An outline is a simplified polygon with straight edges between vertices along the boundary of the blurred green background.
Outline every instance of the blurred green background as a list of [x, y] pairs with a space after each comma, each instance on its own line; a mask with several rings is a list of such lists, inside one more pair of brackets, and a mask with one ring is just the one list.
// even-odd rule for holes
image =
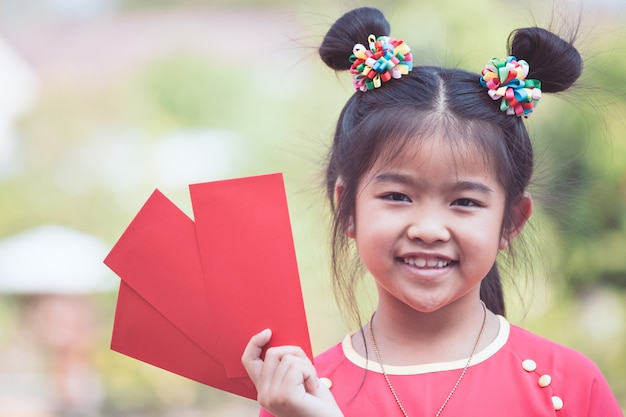
[[[353, 90], [348, 75], [335, 75], [318, 61], [315, 50], [328, 27], [342, 13], [361, 4], [381, 7], [392, 24], [392, 34], [408, 42], [418, 63], [457, 66], [478, 72], [490, 57], [504, 57], [506, 40], [510, 30], [535, 23], [566, 31], [583, 16], [577, 45], [588, 61], [579, 89], [562, 97], [545, 97], [527, 124], [536, 143], [538, 166], [533, 192], [540, 208], [526, 236], [531, 262], [508, 272], [509, 320], [589, 355], [604, 372], [622, 407], [626, 407], [626, 120], [626, 6], [623, 0], [545, 2], [496, 0], [333, 1], [243, 0], [1, 0], [0, 5], [0, 417], [33, 416], [253, 416], [258, 412], [255, 403], [193, 382], [110, 351], [109, 346], [119, 279], [100, 262], [153, 190], [159, 188], [187, 213], [191, 213], [187, 184], [280, 171], [284, 172], [297, 253], [314, 352], [318, 353], [340, 340], [351, 327], [341, 322], [330, 289], [327, 254], [327, 208], [321, 188], [323, 160], [339, 110]], [[365, 290], [364, 310], [371, 297]]]

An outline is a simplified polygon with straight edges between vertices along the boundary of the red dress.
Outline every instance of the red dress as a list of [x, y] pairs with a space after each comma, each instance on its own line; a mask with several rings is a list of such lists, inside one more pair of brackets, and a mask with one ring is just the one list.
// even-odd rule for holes
[[[491, 344], [474, 356], [472, 363], [462, 381], [440, 416], [487, 417], [624, 417], [606, 381], [597, 367], [587, 358], [581, 354], [510, 324], [500, 316], [500, 332]], [[352, 348], [351, 339], [349, 334], [343, 341], [315, 358], [315, 365], [319, 377], [330, 380], [332, 392], [345, 417], [403, 417], [374, 357], [367, 361]], [[435, 416], [468, 361], [464, 360], [413, 366], [397, 366], [385, 365], [385, 369], [409, 417]], [[260, 417], [272, 416], [262, 409]]]

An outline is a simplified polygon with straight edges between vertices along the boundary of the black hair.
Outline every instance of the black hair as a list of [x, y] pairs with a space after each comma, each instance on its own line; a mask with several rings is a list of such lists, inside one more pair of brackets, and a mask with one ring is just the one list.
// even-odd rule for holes
[[[360, 318], [354, 295], [356, 284], [362, 275], [354, 247], [345, 234], [354, 214], [356, 198], [362, 176], [381, 158], [392, 158], [402, 155], [403, 145], [438, 129], [444, 129], [453, 147], [455, 140], [474, 147], [491, 163], [506, 193], [506, 200], [503, 230], [514, 228], [512, 209], [522, 197], [532, 178], [534, 161], [532, 145], [522, 117], [508, 115], [499, 108], [500, 103], [491, 99], [479, 82], [480, 74], [460, 69], [418, 65], [414, 64], [413, 71], [399, 79], [393, 79], [376, 89], [367, 92], [357, 91], [351, 96], [340, 113], [327, 161], [326, 176], [326, 189], [333, 213], [331, 260], [335, 295], [342, 311], [360, 324]], [[537, 27], [513, 30], [508, 40], [508, 53], [528, 62], [530, 69], [528, 78], [541, 80], [543, 92], [552, 93], [561, 92], [572, 86], [581, 74], [583, 66], [582, 58], [572, 43], [547, 30]], [[375, 8], [361, 7], [346, 13], [331, 26], [319, 49], [319, 56], [329, 67], [337, 71], [348, 70], [352, 64], [349, 60], [354, 44], [365, 44], [369, 35], [390, 36], [390, 26], [382, 12]], [[495, 263], [482, 282], [480, 292], [481, 298], [494, 313], [505, 315], [505, 309], [501, 278]], [[335, 185], [340, 177], [343, 185], [341, 199], [335, 199]], [[347, 305], [350, 311], [343, 309]]]

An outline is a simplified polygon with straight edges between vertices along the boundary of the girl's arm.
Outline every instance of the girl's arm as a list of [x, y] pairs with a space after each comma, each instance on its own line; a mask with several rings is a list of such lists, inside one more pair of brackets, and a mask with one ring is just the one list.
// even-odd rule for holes
[[268, 349], [265, 358], [261, 358], [263, 348], [271, 338], [271, 331], [267, 329], [252, 337], [245, 350], [242, 357], [242, 362], [257, 390], [259, 404], [276, 417], [344, 417], [329, 390], [319, 381], [314, 366], [301, 348], [294, 346], [281, 346]]

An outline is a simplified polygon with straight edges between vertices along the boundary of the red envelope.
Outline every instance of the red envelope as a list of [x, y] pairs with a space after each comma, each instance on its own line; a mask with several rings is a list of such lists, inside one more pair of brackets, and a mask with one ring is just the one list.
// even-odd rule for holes
[[256, 399], [256, 390], [249, 379], [229, 379], [218, 358], [220, 340], [212, 329], [214, 321], [208, 313], [208, 305], [197, 245], [194, 223], [159, 191], [155, 191], [142, 208], [106, 258], [105, 263], [122, 278], [116, 310], [111, 349], [202, 383], [252, 399]]
[[204, 384], [251, 399], [256, 399], [256, 390], [249, 378], [242, 378], [232, 379], [227, 377], [225, 370], [218, 360], [209, 355], [191, 340], [132, 289], [122, 281], [119, 292], [114, 333], [111, 348], [126, 355], [185, 377]]
[[241, 361], [241, 353], [252, 335], [266, 328], [273, 329], [273, 336], [269, 346], [290, 345], [299, 345], [312, 360], [312, 355], [296, 259], [282, 174], [271, 174], [260, 176], [189, 185], [203, 270], [210, 302], [211, 315], [216, 318], [215, 329], [218, 334], [228, 335], [229, 344], [222, 344], [220, 357], [229, 377], [241, 377], [247, 375]]
[[[251, 335], [267, 327], [275, 331], [270, 346], [289, 344], [300, 345], [312, 357], [282, 177], [278, 174], [201, 184], [190, 185], [195, 214], [202, 220], [194, 222], [157, 190], [153, 193], [108, 255], [104, 262], [122, 278], [115, 317], [111, 348], [121, 353], [205, 384], [252, 399], [256, 399], [256, 391], [240, 362], [241, 354]], [[254, 202], [245, 208], [234, 200]], [[244, 229], [248, 237], [237, 240], [237, 235]]]

